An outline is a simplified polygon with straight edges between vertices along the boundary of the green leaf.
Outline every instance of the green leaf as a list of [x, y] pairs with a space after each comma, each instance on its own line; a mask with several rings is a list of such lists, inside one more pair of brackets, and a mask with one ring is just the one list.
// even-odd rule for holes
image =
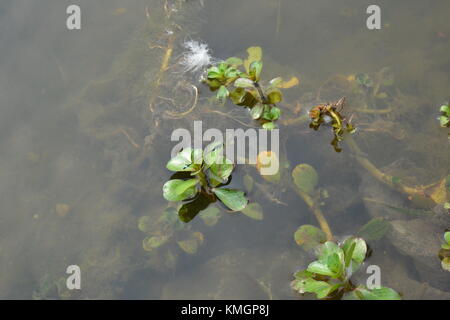
[[208, 208], [199, 213], [200, 218], [202, 219], [206, 226], [214, 226], [218, 221], [220, 217], [221, 213], [219, 209], [215, 207], [208, 207]]
[[318, 175], [315, 169], [311, 166], [307, 164], [298, 164], [292, 172], [293, 181], [299, 190], [307, 194], [311, 195], [314, 191], [318, 183]]
[[170, 208], [165, 209], [163, 213], [157, 222], [160, 225], [166, 225], [172, 227], [176, 230], [180, 230], [184, 228], [185, 226], [179, 218], [177, 209], [172, 207], [168, 207]]
[[447, 243], [450, 244], [450, 230], [449, 232], [445, 232], [444, 234], [444, 238]]
[[338, 253], [334, 253], [330, 255], [329, 255], [327, 259], [327, 265], [330, 270], [335, 274], [335, 277], [341, 277], [344, 270], [344, 266], [342, 262], [343, 262], [339, 254]]
[[327, 265], [322, 263], [318, 261], [315, 261], [308, 265], [307, 271], [310, 272], [317, 274], [334, 277], [335, 276], [335, 272], [331, 271]]
[[247, 72], [249, 72], [251, 63], [252, 63], [255, 61], [261, 61], [262, 59], [262, 51], [261, 47], [260, 47], [254, 46], [256, 47], [250, 47], [247, 49], [248, 57], [244, 62], [244, 66]]
[[271, 80], [270, 79], [269, 86], [271, 88], [276, 88], [280, 85], [282, 84], [283, 80], [281, 77], [277, 77], [275, 78]]
[[210, 205], [212, 201], [211, 197], [208, 196], [202, 193], [198, 193], [196, 197], [191, 201], [184, 203], [178, 210], [177, 215], [180, 221], [187, 223], [196, 217], [200, 212], [204, 210]]
[[261, 104], [256, 104], [252, 109], [251, 107], [250, 112], [253, 119], [256, 120], [260, 118], [263, 112], [264, 108], [265, 107]]
[[245, 99], [246, 95], [246, 92], [244, 88], [237, 88], [231, 92], [229, 96], [231, 100], [234, 104], [239, 105], [243, 103]]
[[316, 227], [311, 225], [303, 225], [294, 233], [294, 238], [297, 244], [303, 248], [304, 250], [308, 250], [312, 249], [316, 247], [322, 243], [326, 242], [326, 235], [323, 231]]
[[149, 216], [143, 216], [138, 219], [138, 229], [143, 232], [150, 232], [152, 229], [153, 223], [153, 219]]
[[448, 117], [450, 117], [450, 105], [442, 105], [440, 108], [440, 112], [447, 116]]
[[450, 257], [445, 257], [447, 258], [442, 259], [441, 264], [442, 268], [445, 270], [450, 272]]
[[216, 79], [221, 77], [222, 75], [217, 67], [213, 66], [214, 67], [209, 68], [207, 72], [207, 77], [210, 79]]
[[209, 168], [209, 176], [211, 184], [214, 187], [218, 186], [218, 185], [226, 183], [234, 168], [233, 162], [225, 157], [222, 157], [222, 161], [217, 161], [218, 159], [217, 158], [216, 163], [212, 163], [210, 167]]
[[342, 249], [335, 243], [330, 241], [328, 241], [323, 244], [319, 246], [317, 253], [318, 258], [320, 263], [326, 264], [328, 260], [328, 257], [334, 254], [337, 254], [342, 264], [344, 264], [344, 253]]
[[267, 130], [272, 130], [276, 128], [276, 125], [272, 122], [267, 122], [263, 124], [262, 127]]
[[274, 104], [278, 103], [282, 101], [282, 95], [281, 91], [277, 90], [272, 90], [269, 94], [268, 92], [267, 98], [270, 104]]
[[281, 115], [281, 111], [279, 108], [275, 107], [269, 107], [268, 109], [267, 107], [263, 115], [263, 118], [267, 120], [273, 121], [277, 120], [280, 116]]
[[226, 73], [224, 72], [228, 69], [228, 65], [227, 63], [222, 61], [223, 62], [220, 62], [217, 66], [220, 73]]
[[238, 87], [239, 88], [253, 88], [254, 86], [254, 82], [252, 80], [245, 78], [239, 78], [234, 82], [234, 86]]
[[255, 61], [251, 63], [249, 67], [249, 74], [252, 79], [256, 82], [257, 82], [260, 80], [260, 76], [262, 69], [263, 63], [260, 61]]
[[312, 278], [314, 275], [313, 273], [309, 272], [306, 270], [301, 270], [293, 274], [295, 278], [300, 280], [308, 278]]
[[167, 242], [169, 238], [169, 237], [165, 235], [160, 235], [162, 236], [158, 236], [146, 237], [143, 241], [143, 247], [145, 251], [151, 251], [161, 246]]
[[264, 217], [263, 210], [260, 204], [256, 203], [252, 203], [248, 205], [242, 210], [240, 211], [243, 213], [247, 216], [255, 220], [262, 220]]
[[316, 280], [312, 278], [314, 275], [307, 271], [300, 271], [293, 276], [297, 279], [291, 282], [291, 288], [296, 291], [302, 294], [307, 293], [315, 293], [319, 299], [323, 299], [329, 296], [333, 292], [343, 285], [339, 283], [332, 285], [324, 281]]
[[197, 182], [198, 184], [198, 179], [182, 180], [178, 179], [175, 179], [168, 181], [164, 184], [163, 189], [163, 195], [166, 200], [171, 201], [181, 201], [192, 197], [197, 193], [196, 186]]
[[221, 85], [216, 95], [217, 100], [222, 103], [225, 102], [226, 98], [229, 96], [229, 92], [227, 88], [223, 85]]
[[359, 74], [357, 75], [356, 76], [356, 80], [358, 84], [359, 84], [363, 87], [370, 88], [374, 86], [374, 82], [373, 81], [368, 74]]
[[359, 287], [354, 290], [353, 291], [357, 298], [361, 300], [401, 300], [401, 297], [397, 292], [390, 288], [384, 287], [382, 287], [375, 289], [370, 290], [364, 287]]
[[194, 149], [193, 151], [192, 149], [191, 157], [192, 163], [195, 165], [201, 165], [203, 162], [203, 150], [201, 149]]
[[228, 68], [225, 73], [225, 77], [226, 77], [228, 82], [233, 80], [233, 79], [238, 77], [240, 73], [237, 69], [233, 68]]
[[179, 241], [177, 241], [178, 246], [184, 251], [189, 254], [194, 254], [197, 252], [199, 243], [198, 243], [197, 239], [193, 238], [190, 238], [190, 239]]
[[366, 240], [367, 241], [375, 241], [379, 240], [386, 234], [389, 229], [390, 225], [389, 222], [382, 218], [374, 218], [367, 223], [358, 231], [356, 235]]
[[356, 242], [353, 242], [347, 250], [344, 250], [344, 256], [345, 264], [345, 268], [348, 268], [352, 260], [352, 256], [356, 246]]
[[242, 211], [247, 205], [248, 201], [246, 197], [244, 192], [232, 189], [224, 188], [214, 188], [213, 191], [216, 196], [229, 208], [234, 211]]
[[204, 82], [206, 82], [210, 88], [210, 90], [214, 91], [218, 89], [222, 84], [218, 79], [208, 79]]
[[311, 279], [309, 279], [305, 281], [304, 289], [306, 293], [307, 292], [316, 293], [318, 299], [323, 299], [327, 297], [330, 293], [332, 286], [326, 282], [324, 281], [319, 281]]
[[243, 64], [243, 60], [239, 58], [235, 57], [231, 57], [225, 60], [226, 63], [233, 67], [237, 67]]
[[202, 149], [196, 149], [192, 150], [191, 148], [185, 148], [174, 157], [170, 159], [166, 166], [168, 170], [177, 172], [184, 171], [196, 171], [195, 163], [201, 165], [202, 161]]
[[342, 246], [344, 253], [348, 252], [355, 243], [355, 247], [351, 256], [351, 259], [360, 264], [364, 262], [367, 252], [367, 246], [365, 241], [361, 238], [356, 238], [350, 237], [345, 240]]
[[450, 122], [450, 118], [449, 120], [448, 116], [443, 116], [445, 115], [439, 117], [439, 119], [441, 128], [442, 127], [447, 127], [447, 126]]
[[220, 163], [219, 159], [223, 159], [224, 158], [223, 153], [224, 155], [224, 146], [222, 141], [219, 141], [211, 143], [206, 146], [203, 159], [204, 158], [205, 165], [203, 169], [203, 170], [207, 170], [212, 164], [216, 163]]
[[[344, 252], [335, 242], [328, 241], [323, 244], [319, 246], [317, 253], [318, 260], [313, 266], [317, 271], [321, 271], [321, 274], [330, 276], [334, 278], [338, 278], [342, 276], [344, 269], [345, 262], [344, 261]], [[308, 271], [314, 272], [312, 268], [311, 271], [308, 266]]]

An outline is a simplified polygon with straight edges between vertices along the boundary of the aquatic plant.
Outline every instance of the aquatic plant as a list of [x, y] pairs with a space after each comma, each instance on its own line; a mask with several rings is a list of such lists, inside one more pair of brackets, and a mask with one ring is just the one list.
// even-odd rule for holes
[[[450, 126], [450, 104], [445, 104], [447, 105], [442, 105], [440, 108], [440, 115], [438, 119], [440, 123], [440, 126], [444, 128], [449, 128]], [[449, 139], [450, 137], [450, 132], [449, 134]]]
[[[158, 219], [154, 219], [150, 216], [143, 216], [138, 219], [138, 229], [146, 235], [142, 243], [144, 250], [151, 253], [156, 254], [160, 253], [159, 259], [162, 260], [166, 267], [173, 268], [173, 264], [178, 256], [177, 247], [185, 252], [189, 254], [195, 254], [204, 240], [203, 234], [197, 231], [192, 230], [191, 226], [182, 223], [178, 217], [177, 209], [168, 206], [163, 212]], [[162, 251], [160, 250], [166, 248]]]
[[446, 243], [441, 246], [443, 248], [441, 249], [450, 250], [450, 231], [446, 232], [445, 231], [444, 238]]
[[439, 256], [441, 260], [441, 265], [443, 269], [450, 272], [450, 231], [448, 231], [444, 233], [444, 237], [445, 243], [441, 245], [441, 249], [439, 253]]
[[67, 299], [71, 298], [71, 293], [66, 284], [66, 279], [63, 277], [52, 277], [48, 274], [44, 274], [39, 280], [35, 289], [32, 294], [32, 300], [40, 300], [63, 299]]
[[325, 217], [319, 207], [318, 201], [321, 196], [320, 191], [316, 189], [318, 182], [318, 175], [315, 169], [311, 165], [305, 164], [298, 164], [292, 171], [292, 178], [294, 186], [294, 189], [298, 195], [302, 198], [316, 218], [319, 223], [322, 230], [326, 236], [326, 240], [332, 240], [333, 236], [331, 230]]
[[[319, 245], [325, 243], [327, 240], [327, 234], [320, 229], [312, 225], [301, 225], [294, 234], [294, 239], [296, 243], [306, 251], [308, 251], [315, 248]], [[361, 227], [356, 234], [357, 237], [365, 239], [368, 241], [376, 241], [381, 239], [388, 231], [390, 226], [389, 222], [382, 218], [374, 218]]]
[[[173, 179], [166, 182], [163, 187], [163, 195], [166, 200], [173, 202], [192, 200], [201, 196], [205, 197], [212, 202], [217, 198], [232, 211], [242, 211], [247, 205], [248, 201], [243, 191], [223, 187], [228, 181], [234, 169], [234, 165], [232, 161], [223, 156], [223, 143], [213, 143], [207, 147], [205, 152], [200, 149], [196, 149], [186, 148], [181, 151], [168, 162], [166, 167], [171, 171], [190, 174], [188, 179]], [[182, 221], [187, 222], [193, 218], [199, 211], [191, 215], [189, 203], [181, 206], [178, 212]]]
[[447, 201], [447, 190], [450, 190], [447, 186], [449, 184], [450, 178], [446, 176], [434, 183], [424, 186], [411, 186], [407, 185], [398, 177], [383, 172], [379, 169], [368, 159], [363, 151], [359, 147], [353, 137], [349, 136], [346, 140], [346, 142], [358, 163], [370, 173], [374, 178], [393, 189], [407, 196], [409, 200], [412, 200], [419, 208], [431, 208], [438, 204], [445, 204]]
[[310, 110], [309, 115], [311, 122], [309, 127], [317, 131], [322, 124], [330, 124], [333, 130], [334, 138], [331, 143], [337, 153], [343, 151], [339, 146], [339, 142], [343, 140], [345, 134], [350, 134], [356, 131], [352, 124], [343, 117], [340, 112], [344, 106], [345, 102], [345, 96], [336, 102], [317, 105]]
[[270, 130], [276, 127], [274, 122], [280, 118], [281, 110], [276, 104], [282, 101], [282, 94], [279, 88], [288, 88], [298, 84], [298, 79], [294, 78], [293, 81], [284, 82], [281, 77], [277, 77], [269, 81], [265, 86], [261, 85], [260, 79], [263, 65], [262, 61], [262, 51], [260, 47], [251, 47], [247, 49], [248, 57], [245, 61], [236, 57], [229, 58], [214, 65], [207, 69], [207, 74], [205, 82], [212, 91], [217, 91], [216, 97], [219, 102], [224, 103], [228, 97], [234, 104], [249, 108], [251, 117], [261, 123], [263, 128]]
[[297, 244], [305, 250], [310, 250], [327, 241], [327, 235], [321, 230], [314, 226], [310, 225], [303, 225], [297, 229], [297, 230], [294, 234], [294, 238]]
[[350, 237], [340, 244], [329, 241], [322, 244], [317, 247], [317, 260], [309, 264], [306, 270], [297, 271], [294, 275], [295, 279], [291, 283], [291, 288], [302, 294], [309, 293], [316, 294], [318, 299], [342, 299], [377, 300], [397, 300], [401, 299], [400, 295], [392, 289], [386, 287], [382, 287], [370, 289], [362, 285], [355, 286], [351, 280], [352, 275], [359, 270], [366, 258], [367, 250], [366, 242], [362, 238]]

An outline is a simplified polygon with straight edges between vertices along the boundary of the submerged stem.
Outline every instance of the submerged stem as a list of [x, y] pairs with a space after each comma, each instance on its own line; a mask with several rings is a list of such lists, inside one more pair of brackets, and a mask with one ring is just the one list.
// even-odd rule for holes
[[266, 97], [261, 87], [258, 82], [254, 82], [254, 85], [257, 90], [263, 104], [269, 104], [269, 102], [268, 102]]
[[295, 188], [296, 191], [299, 195], [305, 202], [313, 213], [318, 221], [320, 226], [322, 230], [326, 235], [328, 241], [332, 241], [333, 237], [331, 230], [327, 221], [321, 210], [317, 206], [313, 198], [306, 193], [302, 191], [297, 188]]
[[204, 172], [200, 170], [197, 174], [198, 177], [202, 187], [209, 195], [210, 193], [210, 187], [205, 174]]
[[348, 145], [354, 154], [356, 159], [360, 165], [366, 169], [371, 175], [379, 181], [387, 185], [392, 188], [410, 196], [417, 195], [423, 195], [423, 191], [422, 189], [406, 186], [399, 182], [395, 182], [395, 178], [392, 176], [384, 173], [380, 170], [365, 157], [361, 155], [363, 154], [353, 138], [350, 135], [346, 141]]

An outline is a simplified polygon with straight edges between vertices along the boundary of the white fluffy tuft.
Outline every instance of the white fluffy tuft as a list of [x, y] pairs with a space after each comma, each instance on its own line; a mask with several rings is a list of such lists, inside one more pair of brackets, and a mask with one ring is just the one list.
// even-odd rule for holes
[[207, 44], [192, 40], [189, 40], [184, 42], [183, 46], [187, 49], [183, 54], [180, 63], [182, 66], [184, 72], [190, 72], [195, 73], [201, 71], [209, 65], [213, 63], [213, 59], [211, 55]]

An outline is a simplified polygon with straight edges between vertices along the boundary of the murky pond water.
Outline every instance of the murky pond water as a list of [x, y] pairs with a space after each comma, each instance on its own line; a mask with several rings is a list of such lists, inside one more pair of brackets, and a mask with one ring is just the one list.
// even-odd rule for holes
[[[300, 163], [312, 164], [320, 177], [313, 201], [320, 208], [337, 240], [356, 233], [373, 218], [384, 218], [390, 227], [381, 239], [368, 240], [370, 256], [353, 281], [365, 284], [368, 264], [380, 266], [382, 284], [398, 291], [407, 299], [450, 299], [450, 274], [442, 269], [438, 254], [445, 232], [450, 226], [450, 215], [444, 207], [450, 156], [447, 129], [439, 127], [439, 107], [450, 99], [450, 2], [443, 0], [378, 1], [382, 14], [382, 30], [368, 30], [366, 9], [372, 1], [350, 0], [210, 0], [196, 1], [116, 0], [78, 1], [82, 14], [82, 30], [66, 30], [68, 1], [46, 0], [38, 1], [19, 0], [0, 3], [0, 134], [1, 159], [0, 270], [0, 299], [27, 299], [303, 299], [288, 287], [296, 270], [306, 267], [315, 257], [296, 244], [293, 233], [303, 224], [319, 225], [311, 209], [292, 188], [291, 170]], [[185, 41], [192, 39], [207, 42], [216, 60], [236, 56], [246, 58], [246, 48], [259, 45], [263, 50], [263, 79], [298, 77], [299, 84], [283, 91], [282, 114], [279, 122], [280, 136], [281, 180], [267, 182], [252, 165], [237, 165], [231, 185], [246, 191], [250, 202], [261, 204], [264, 219], [253, 219], [241, 213], [230, 213], [218, 201], [209, 206], [222, 214], [217, 222], [196, 217], [187, 224], [180, 221], [169, 232], [160, 218], [177, 207], [163, 199], [162, 186], [173, 175], [165, 167], [175, 143], [169, 139], [176, 128], [192, 129], [195, 120], [203, 120], [203, 128], [227, 129], [257, 127], [243, 108], [215, 103], [207, 86], [198, 81], [200, 74], [184, 73], [179, 69]], [[358, 128], [351, 142], [342, 141], [340, 154], [331, 147], [332, 131], [324, 128], [314, 132], [303, 119], [313, 105], [337, 100], [346, 95], [348, 101], [342, 112]], [[81, 290], [68, 290], [65, 283], [69, 264], [81, 267]], [[158, 249], [144, 250], [145, 239], [154, 234], [170, 238]]]

